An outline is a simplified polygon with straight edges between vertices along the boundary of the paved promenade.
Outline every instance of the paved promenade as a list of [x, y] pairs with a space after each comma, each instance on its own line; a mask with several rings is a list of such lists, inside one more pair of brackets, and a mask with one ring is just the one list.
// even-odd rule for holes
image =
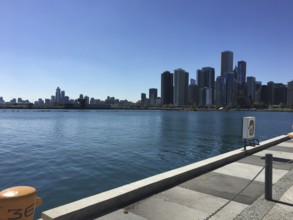
[[[289, 140], [240, 160], [200, 176], [175, 187], [145, 199], [119, 210], [98, 218], [100, 220], [118, 220], [122, 219], [137, 220], [160, 220], [217, 219], [293, 219], [293, 140]], [[264, 199], [264, 169], [254, 181], [250, 181], [261, 171], [265, 164], [265, 154], [269, 153], [273, 155], [273, 201], [268, 201]], [[238, 196], [234, 198], [250, 182], [252, 183]], [[229, 202], [233, 197], [233, 201]]]
[[[246, 151], [239, 149], [151, 177], [99, 194], [43, 212], [42, 216], [43, 220], [91, 219], [108, 220], [157, 220], [234, 219], [263, 219], [267, 220], [274, 219], [293, 219], [293, 132], [289, 135], [284, 135], [261, 142], [259, 146], [253, 147], [247, 147]], [[264, 200], [264, 167], [266, 154], [273, 154], [273, 201]]]

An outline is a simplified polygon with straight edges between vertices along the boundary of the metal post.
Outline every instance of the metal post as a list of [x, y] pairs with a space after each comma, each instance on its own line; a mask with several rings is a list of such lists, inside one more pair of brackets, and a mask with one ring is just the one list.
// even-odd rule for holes
[[266, 154], [265, 157], [265, 199], [268, 200], [272, 200], [272, 154]]
[[246, 151], [246, 147], [247, 143], [246, 145], [246, 139], [244, 139], [244, 151]]

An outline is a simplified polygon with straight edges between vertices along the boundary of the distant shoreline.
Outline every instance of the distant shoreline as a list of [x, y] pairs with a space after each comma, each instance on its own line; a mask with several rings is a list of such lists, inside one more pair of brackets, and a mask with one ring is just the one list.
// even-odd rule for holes
[[36, 110], [41, 111], [60, 110], [64, 110], [62, 111], [71, 110], [82, 110], [80, 111], [87, 110], [156, 110], [177, 111], [198, 111], [202, 112], [219, 111], [227, 112], [236, 111], [249, 111], [268, 112], [293, 112], [293, 109], [285, 108], [284, 109], [278, 108], [254, 109], [256, 108], [244, 109], [239, 109], [235, 108], [227, 109], [206, 108], [202, 108], [180, 107], [119, 107], [114, 107], [116, 108], [110, 107], [42, 107], [44, 108], [38, 107], [22, 107], [16, 106], [18, 107], [0, 107], [0, 111], [7, 110]]

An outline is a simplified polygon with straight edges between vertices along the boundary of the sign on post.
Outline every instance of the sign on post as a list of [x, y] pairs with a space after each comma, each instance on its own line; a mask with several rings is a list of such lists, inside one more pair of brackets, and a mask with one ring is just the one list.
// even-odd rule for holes
[[242, 138], [246, 140], [253, 139], [255, 136], [255, 117], [243, 117], [242, 132]]

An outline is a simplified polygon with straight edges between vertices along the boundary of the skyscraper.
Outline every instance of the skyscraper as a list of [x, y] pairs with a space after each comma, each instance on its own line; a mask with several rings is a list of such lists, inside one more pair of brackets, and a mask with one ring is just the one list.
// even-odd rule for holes
[[266, 105], [273, 105], [275, 103], [274, 100], [275, 83], [271, 81], [266, 84], [268, 85], [262, 85], [261, 92], [261, 102]]
[[277, 105], [287, 105], [287, 88], [284, 84], [280, 83], [276, 83], [275, 85], [275, 89], [274, 96], [275, 94], [274, 100], [274, 104]]
[[173, 74], [168, 71], [166, 71], [161, 74], [161, 103], [164, 104], [173, 104]]
[[255, 97], [256, 81], [255, 77], [249, 76], [251, 77], [247, 77], [247, 96], [249, 104], [253, 104], [254, 102]]
[[[234, 78], [233, 65], [233, 52], [229, 51], [223, 51], [221, 54], [221, 89], [221, 99], [220, 101], [221, 105], [227, 105], [226, 101], [227, 101], [226, 93], [225, 92], [227, 88], [225, 88], [224, 81], [224, 76], [226, 73], [230, 73], [233, 72], [233, 76]], [[230, 80], [230, 75], [229, 78]]]
[[201, 69], [204, 71], [204, 75], [205, 81], [204, 83], [206, 88], [208, 89], [209, 93], [206, 97], [206, 100], [209, 100], [206, 103], [209, 105], [214, 104], [214, 95], [215, 73], [215, 69], [211, 67], [205, 67]]
[[184, 70], [180, 68], [175, 70], [174, 71], [174, 105], [181, 106], [186, 105], [188, 101], [188, 89], [189, 73]]
[[223, 78], [225, 73], [232, 72], [233, 70], [233, 52], [229, 51], [225, 51], [221, 53], [221, 77]]
[[61, 101], [61, 91], [59, 87], [57, 87], [55, 97], [55, 101], [58, 105]]
[[289, 107], [293, 107], [293, 80], [289, 82], [288, 81], [287, 94], [287, 104]]
[[235, 103], [235, 96], [234, 79], [234, 73], [232, 72], [228, 72], [224, 74], [223, 85], [223, 104], [226, 106], [233, 106]]
[[202, 105], [209, 105], [214, 104], [214, 90], [215, 76], [215, 72], [214, 68], [210, 67], [205, 67], [201, 69], [203, 70], [198, 70], [197, 73], [197, 79], [199, 90], [199, 104]]
[[144, 104], [145, 104], [146, 100], [146, 94], [145, 93], [141, 93], [141, 103]]
[[150, 105], [155, 105], [157, 100], [157, 89], [155, 88], [150, 88], [149, 91], [149, 99]]
[[244, 86], [244, 85], [246, 81], [246, 62], [244, 61], [239, 61], [238, 64], [237, 79], [237, 83], [240, 85]]
[[217, 76], [216, 80], [215, 91], [215, 104], [218, 106], [222, 105], [221, 99], [222, 95], [221, 91], [222, 87], [222, 80], [221, 76]]
[[191, 83], [188, 88], [188, 104], [194, 105], [195, 104], [199, 104], [199, 92], [198, 85], [194, 84], [196, 83]]
[[63, 105], [65, 102], [65, 91], [61, 91], [60, 100], [60, 101]]
[[203, 88], [204, 86], [204, 73], [202, 69], [198, 69], [196, 75], [197, 81], [197, 85], [200, 87], [198, 88]]
[[261, 94], [262, 82], [260, 81], [256, 81], [255, 85], [256, 85], [255, 93], [254, 104], [261, 104]]

